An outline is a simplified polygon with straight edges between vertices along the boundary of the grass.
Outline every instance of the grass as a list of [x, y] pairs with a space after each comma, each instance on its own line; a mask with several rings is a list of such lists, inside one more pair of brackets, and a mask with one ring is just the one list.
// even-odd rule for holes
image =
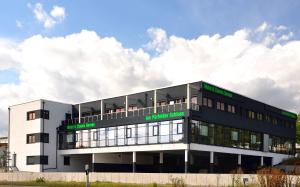
[[[55, 187], [85, 187], [85, 182], [75, 182], [51, 181], [46, 181], [42, 182], [34, 181], [14, 182], [13, 183], [9, 181], [0, 181], [0, 185], [9, 185], [14, 184], [12, 185], [31, 186], [36, 186]], [[91, 182], [90, 185], [90, 187], [171, 187], [171, 185], [162, 185], [154, 183], [152, 184], [132, 184], [122, 183], [102, 182]]]

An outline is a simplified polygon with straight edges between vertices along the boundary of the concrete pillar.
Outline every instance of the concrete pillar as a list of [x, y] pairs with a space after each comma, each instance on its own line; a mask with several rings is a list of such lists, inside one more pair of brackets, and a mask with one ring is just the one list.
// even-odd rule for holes
[[263, 167], [264, 165], [264, 158], [265, 157], [261, 156], [260, 161], [260, 166]]
[[128, 117], [128, 97], [126, 94], [125, 99], [125, 116]]
[[132, 158], [133, 158], [132, 172], [135, 173], [136, 171], [136, 153], [134, 150]]
[[103, 116], [104, 112], [103, 109], [103, 101], [102, 99], [100, 104], [101, 106], [101, 120], [103, 120]]
[[210, 154], [210, 165], [209, 172], [212, 173], [214, 172], [214, 152], [211, 151]]
[[273, 168], [274, 164], [274, 158], [272, 156], [271, 161], [271, 165]]
[[189, 155], [188, 154], [189, 150], [187, 149], [185, 149], [185, 173], [188, 173], [188, 157]]
[[157, 107], [156, 109], [157, 105], [157, 90], [154, 90], [154, 113], [157, 113]]
[[91, 171], [94, 172], [94, 168], [95, 160], [95, 154], [93, 152], [92, 157], [92, 164], [91, 168], [92, 166]]
[[187, 109], [190, 109], [190, 96], [191, 98], [190, 93], [190, 84], [187, 84], [187, 100], [186, 98], [187, 104]]
[[238, 165], [237, 169], [240, 170], [242, 169], [241, 166], [242, 159], [241, 158], [242, 155], [240, 154], [238, 154]]
[[81, 123], [81, 104], [79, 104], [79, 116], [78, 114], [79, 119], [79, 123]]
[[163, 171], [163, 152], [160, 152], [159, 157], [159, 168], [161, 174]]

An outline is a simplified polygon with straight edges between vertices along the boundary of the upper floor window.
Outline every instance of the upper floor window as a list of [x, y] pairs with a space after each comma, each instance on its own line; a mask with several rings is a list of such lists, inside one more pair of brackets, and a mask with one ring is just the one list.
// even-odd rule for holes
[[236, 113], [236, 110], [234, 105], [228, 105], [227, 109], [228, 111], [228, 112], [232, 113]]
[[273, 124], [276, 125], [278, 124], [278, 120], [275, 118], [273, 118], [272, 121]]
[[49, 119], [49, 115], [50, 115], [48, 110], [34, 110], [36, 111], [31, 111], [27, 112], [27, 120], [34, 120], [39, 118], [48, 119]]
[[137, 110], [138, 109], [137, 106], [129, 106], [128, 108], [128, 112], [129, 111]]
[[34, 111], [30, 112], [28, 112], [27, 115], [27, 120], [32, 120], [36, 119], [36, 112]]
[[225, 109], [225, 104], [222, 102], [217, 102], [217, 109], [220, 110], [224, 111]]
[[265, 119], [267, 122], [271, 122], [271, 119], [269, 115], [265, 115]]
[[249, 110], [248, 113], [248, 118], [251, 119], [255, 119], [255, 112]]
[[191, 103], [193, 104], [197, 104], [197, 96], [195, 96], [191, 98]]
[[263, 120], [263, 114], [261, 113], [257, 113], [257, 119], [259, 120]]
[[203, 102], [203, 106], [206, 106], [212, 108], [213, 106], [212, 102], [213, 104], [212, 99], [208, 98], [205, 98], [204, 96], [203, 100], [202, 104]]

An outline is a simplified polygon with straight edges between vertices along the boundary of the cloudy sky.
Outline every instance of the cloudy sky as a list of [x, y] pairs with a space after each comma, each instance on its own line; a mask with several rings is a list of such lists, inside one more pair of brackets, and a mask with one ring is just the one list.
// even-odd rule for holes
[[190, 0], [164, 1], [159, 0], [145, 1], [138, 0], [118, 1], [111, 0], [103, 1], [55, 1], [23, 1], [12, 0], [1, 3], [0, 15], [0, 135], [5, 135], [7, 131], [7, 109], [9, 105], [41, 98], [69, 103], [75, 103], [158, 87], [203, 80], [282, 108], [300, 113], [300, 1], [293, 0], [251, 1]]

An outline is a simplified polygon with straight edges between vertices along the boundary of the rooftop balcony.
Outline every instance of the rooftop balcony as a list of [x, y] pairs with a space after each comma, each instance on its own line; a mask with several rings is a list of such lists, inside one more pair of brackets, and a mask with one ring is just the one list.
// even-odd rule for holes
[[[145, 108], [141, 108], [132, 110], [128, 110], [127, 115], [126, 117], [126, 111], [118, 112], [107, 113], [89, 116], [81, 117], [79, 122], [79, 118], [75, 118], [67, 120], [62, 121], [62, 125], [65, 125], [83, 123], [96, 122], [102, 120], [122, 119], [128, 117], [133, 117], [146, 116], [155, 113], [155, 107], [149, 107]], [[156, 113], [164, 113], [169, 112], [182, 111], [187, 109], [187, 105], [186, 101], [181, 103], [177, 103], [160, 106], [156, 107]], [[190, 105], [190, 109], [195, 110], [199, 110], [199, 105], [192, 103]]]

